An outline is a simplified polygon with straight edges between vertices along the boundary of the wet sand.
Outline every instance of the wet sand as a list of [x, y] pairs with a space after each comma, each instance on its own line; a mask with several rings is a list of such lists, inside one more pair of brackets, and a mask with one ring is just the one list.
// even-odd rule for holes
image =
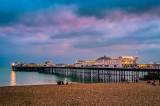
[[25, 86], [1, 87], [0, 88], [0, 106], [160, 106], [160, 86], [154, 86], [147, 84], [143, 82], [144, 83], [138, 83], [134, 84], [132, 83], [128, 84], [124, 83], [114, 84], [116, 83], [108, 84], [80, 84], [60, 85], [62, 86], [54, 85], [45, 85]]

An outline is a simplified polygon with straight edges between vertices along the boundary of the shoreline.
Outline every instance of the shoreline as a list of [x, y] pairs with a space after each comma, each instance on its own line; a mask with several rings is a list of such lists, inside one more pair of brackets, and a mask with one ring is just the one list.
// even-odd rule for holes
[[[57, 83], [50, 83], [48, 84], [22, 84], [12, 85], [0, 86], [0, 88], [4, 88], [13, 87], [22, 87], [35, 86], [46, 86], [53, 85], [58, 86]], [[69, 85], [72, 84], [86, 84], [84, 83], [74, 82], [70, 82], [72, 83], [69, 83]], [[85, 83], [88, 84], [93, 84], [91, 83]], [[64, 85], [65, 85], [65, 84], [64, 83]], [[60, 85], [59, 84], [59, 86], [60, 86]], [[62, 85], [61, 84], [61, 86], [62, 86]]]
[[[69, 84], [67, 85], [93, 85], [97, 84], [98, 85], [100, 84], [109, 85], [113, 84], [118, 85], [122, 85], [120, 84], [124, 85], [122, 84], [128, 84], [126, 85], [130, 84], [134, 85], [139, 84], [149, 85], [154, 86], [150, 84], [147, 84], [147, 81], [139, 81], [138, 83], [128, 82], [121, 82], [117, 83], [113, 82], [107, 83], [88, 83], [74, 82], [69, 82]], [[50, 84], [32, 84], [34, 85], [30, 84], [23, 84], [19, 85], [21, 84], [17, 85], [14, 85], [0, 86], [0, 88], [17, 87], [25, 87], [40, 86], [67, 86], [66, 84], [62, 85], [57, 85], [57, 83], [51, 83], [53, 84], [48, 83]], [[156, 85], [159, 86], [160, 86], [159, 83], [158, 79], [157, 81], [156, 79]]]

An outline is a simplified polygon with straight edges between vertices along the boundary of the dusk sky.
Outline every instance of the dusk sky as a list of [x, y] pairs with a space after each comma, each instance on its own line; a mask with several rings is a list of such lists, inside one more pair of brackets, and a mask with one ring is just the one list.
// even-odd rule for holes
[[113, 57], [117, 57], [121, 55], [131, 55], [139, 57], [139, 62], [144, 63], [149, 63], [154, 61], [160, 63], [160, 0], [0, 0], [0, 67], [8, 65], [13, 61], [34, 62], [39, 63], [48, 59], [52, 59], [56, 63], [73, 63], [75, 59], [94, 59], [104, 55]]

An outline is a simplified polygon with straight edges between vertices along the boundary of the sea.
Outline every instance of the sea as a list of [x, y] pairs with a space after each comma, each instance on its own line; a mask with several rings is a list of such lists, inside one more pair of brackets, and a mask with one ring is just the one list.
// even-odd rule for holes
[[[109, 82], [113, 82], [115, 81], [115, 77], [111, 76], [112, 77], [107, 76], [103, 77], [102, 75], [98, 80], [97, 77], [93, 77], [91, 78], [86, 76], [85, 78], [83, 77], [67, 77], [51, 74], [47, 74], [36, 72], [22, 72], [12, 71], [11, 68], [0, 68], [0, 87], [3, 86], [13, 86], [30, 85], [38, 85], [53, 84], [57, 84], [57, 81], [62, 81], [72, 83], [78, 82], [79, 83], [100, 83], [98, 82], [104, 83]], [[125, 76], [125, 79], [129, 81], [130, 81], [137, 76], [136, 75], [134, 76], [133, 77], [130, 71], [125, 73], [127, 74], [125, 75], [129, 74], [131, 76]], [[139, 75], [140, 77], [144, 77], [142, 75], [148, 75], [148, 73], [144, 73], [142, 74], [140, 71]], [[116, 80], [124, 78], [123, 76], [119, 77], [118, 77], [120, 73], [119, 72]]]
[[56, 84], [58, 80], [59, 81], [61, 81], [74, 82], [70, 79], [65, 77], [62, 77], [54, 75], [46, 74], [35, 72], [16, 72], [11, 70], [11, 68], [0, 68], [0, 85], [1, 87], [6, 86], [14, 86], [29, 85], [39, 85], [52, 84]]

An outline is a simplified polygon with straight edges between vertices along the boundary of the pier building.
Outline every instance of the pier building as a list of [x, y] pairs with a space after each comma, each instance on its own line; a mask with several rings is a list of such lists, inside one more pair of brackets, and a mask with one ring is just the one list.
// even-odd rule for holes
[[122, 67], [127, 68], [135, 68], [137, 66], [137, 62], [138, 58], [137, 57], [129, 56], [120, 56], [117, 58], [113, 58], [105, 56], [101, 57], [97, 58], [99, 59], [91, 60], [76, 60], [75, 65], [75, 67], [92, 67], [90, 66], [95, 67], [99, 67], [114, 68], [124, 68]]

